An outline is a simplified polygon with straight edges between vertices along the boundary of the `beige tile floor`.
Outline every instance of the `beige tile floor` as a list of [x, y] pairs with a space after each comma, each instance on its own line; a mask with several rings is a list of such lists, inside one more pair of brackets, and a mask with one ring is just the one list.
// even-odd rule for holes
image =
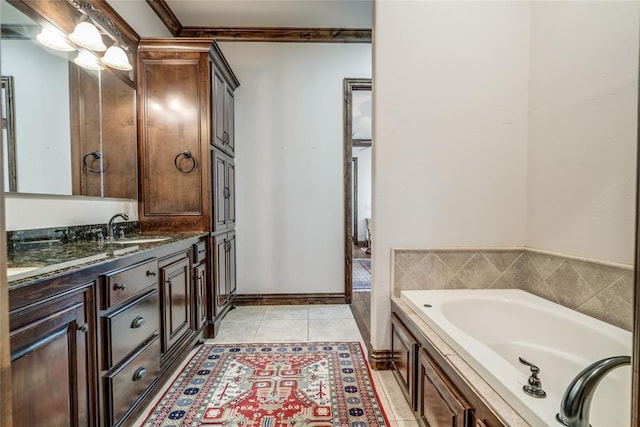
[[[215, 339], [208, 340], [209, 343], [310, 341], [335, 340], [363, 340], [348, 305], [311, 305], [309, 306], [239, 306], [227, 314]], [[390, 427], [417, 427], [418, 425], [391, 371], [372, 371], [372, 377], [383, 407], [390, 423]], [[163, 389], [133, 425], [141, 427], [150, 409], [162, 395]], [[166, 387], [170, 384], [178, 373], [179, 369], [168, 381]], [[366, 347], [363, 342], [362, 346], [366, 354]]]

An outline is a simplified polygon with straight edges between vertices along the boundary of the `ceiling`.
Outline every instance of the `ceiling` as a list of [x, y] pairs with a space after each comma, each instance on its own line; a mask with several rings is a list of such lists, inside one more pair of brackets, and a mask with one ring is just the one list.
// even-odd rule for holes
[[310, 27], [349, 28], [371, 28], [372, 22], [372, 0], [366, 0], [189, 0], [168, 0], [167, 3], [176, 15], [183, 26], [270, 27]]

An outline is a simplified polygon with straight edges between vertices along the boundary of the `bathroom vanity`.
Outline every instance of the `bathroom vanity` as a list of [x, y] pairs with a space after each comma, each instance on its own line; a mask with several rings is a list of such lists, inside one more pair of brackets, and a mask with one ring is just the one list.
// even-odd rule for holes
[[[147, 401], [198, 341], [206, 334], [206, 326], [213, 315], [212, 296], [207, 291], [206, 261], [207, 257], [206, 233], [164, 233], [161, 239], [138, 240], [144, 243], [99, 245], [95, 242], [64, 243], [71, 252], [78, 250], [85, 254], [96, 251], [92, 258], [82, 257], [79, 265], [60, 264], [62, 268], [9, 283], [10, 309], [9, 313], [13, 386], [13, 416], [15, 425], [129, 425], [145, 406]], [[38, 249], [28, 249], [33, 255]]]

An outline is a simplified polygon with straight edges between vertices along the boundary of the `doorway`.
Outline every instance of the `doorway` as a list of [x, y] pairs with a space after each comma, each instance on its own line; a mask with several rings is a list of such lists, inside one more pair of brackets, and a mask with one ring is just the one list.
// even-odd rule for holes
[[350, 304], [353, 314], [365, 342], [369, 347], [370, 337], [371, 250], [372, 237], [371, 232], [372, 157], [371, 118], [371, 79], [346, 78], [344, 82], [344, 157], [343, 162], [345, 174], [344, 187], [344, 204], [345, 244], [344, 251], [345, 267], [345, 301]]

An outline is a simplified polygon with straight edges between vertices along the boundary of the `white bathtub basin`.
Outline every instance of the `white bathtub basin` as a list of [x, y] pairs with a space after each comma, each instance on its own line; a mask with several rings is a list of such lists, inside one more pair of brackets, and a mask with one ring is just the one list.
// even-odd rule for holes
[[[563, 393], [570, 382], [579, 372], [593, 362], [609, 356], [632, 355], [632, 333], [520, 290], [434, 290], [430, 291], [401, 291], [401, 298], [430, 326], [524, 418], [534, 426], [561, 426], [555, 419]], [[630, 425], [631, 403], [631, 366], [623, 366], [610, 372], [598, 386], [591, 407], [590, 422], [593, 427], [621, 427]], [[540, 377], [547, 396], [544, 400], [530, 397], [521, 390], [529, 375], [529, 368], [517, 362], [520, 356], [541, 368]]]

